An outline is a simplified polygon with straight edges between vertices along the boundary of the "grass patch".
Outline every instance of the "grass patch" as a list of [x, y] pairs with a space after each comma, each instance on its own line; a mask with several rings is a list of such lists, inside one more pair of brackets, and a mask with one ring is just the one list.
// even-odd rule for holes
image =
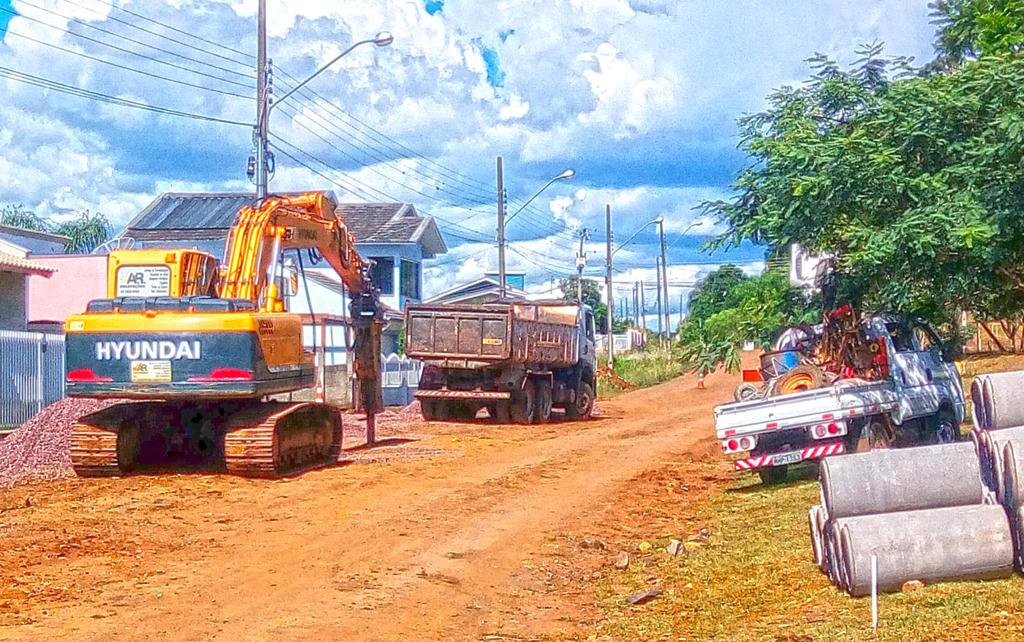
[[[684, 367], [680, 360], [672, 355], [669, 350], [652, 348], [647, 351], [637, 352], [631, 352], [615, 357], [615, 371], [619, 376], [640, 388], [656, 385], [675, 378], [684, 374]], [[598, 380], [598, 396], [606, 397], [621, 394], [621, 390], [602, 379]]]
[[[608, 575], [595, 583], [595, 596], [608, 617], [596, 633], [617, 640], [686, 640], [806, 642], [867, 639], [885, 641], [940, 640], [959, 641], [1024, 639], [1024, 579], [1016, 576], [1003, 581], [936, 584], [914, 592], [881, 596], [880, 601], [880, 627], [877, 633], [871, 631], [870, 599], [853, 599], [833, 587], [812, 561], [806, 511], [820, 499], [817, 481], [803, 481], [783, 487], [763, 488], [753, 475], [741, 475], [729, 489], [712, 494], [708, 502], [695, 513], [711, 530], [711, 535], [701, 549], [673, 559], [663, 550], [668, 540], [655, 542], [655, 551], [648, 560], [640, 559], [624, 572]], [[630, 606], [622, 599], [626, 594], [651, 588], [654, 582], [665, 591], [661, 598], [641, 607]]]

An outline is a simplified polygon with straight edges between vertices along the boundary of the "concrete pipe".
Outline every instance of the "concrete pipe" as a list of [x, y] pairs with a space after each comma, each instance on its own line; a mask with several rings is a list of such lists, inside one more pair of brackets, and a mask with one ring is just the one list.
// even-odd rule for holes
[[1018, 510], [1024, 503], [1024, 489], [1019, 485], [1024, 479], [1024, 443], [1010, 441], [1004, 445], [1002, 456], [1003, 461], [1002, 468], [1003, 476], [1002, 493], [998, 498], [1012, 516], [1016, 514]]
[[963, 442], [913, 448], [881, 450], [822, 459], [820, 466], [821, 485], [829, 518], [833, 520], [846, 517], [932, 508], [980, 504], [983, 499], [983, 486], [979, 461], [972, 442]]
[[832, 582], [842, 590], [846, 591], [848, 586], [849, 577], [847, 568], [843, 563], [840, 537], [842, 525], [842, 520], [837, 520], [830, 523], [829, 529], [829, 538], [831, 541], [833, 549], [833, 561], [835, 576]]
[[989, 425], [988, 417], [985, 411], [985, 402], [983, 388], [987, 375], [979, 375], [972, 383], [970, 391], [970, 397], [972, 404], [972, 420], [975, 430], [986, 430]]
[[1018, 443], [1018, 448], [1024, 451], [1024, 426], [1018, 426], [992, 431], [987, 431], [984, 436], [985, 450], [981, 451], [981, 458], [982, 466], [988, 469], [982, 473], [991, 480], [990, 487], [995, 490], [1001, 502], [1004, 495], [1003, 451], [1006, 445], [1011, 442]]
[[842, 520], [840, 551], [849, 579], [847, 591], [857, 598], [871, 593], [871, 555], [878, 557], [878, 587], [880, 592], [899, 591], [906, 580], [919, 580], [926, 583], [945, 581], [1008, 578], [1014, 570], [1014, 543], [1008, 516], [1001, 506], [977, 506], [941, 508], [892, 514], [868, 515]]
[[812, 554], [814, 562], [820, 568], [823, 562], [824, 556], [822, 549], [823, 542], [819, 527], [818, 517], [821, 507], [815, 504], [809, 511], [809, 530], [812, 548]]
[[832, 523], [829, 523], [823, 533], [823, 542], [826, 559], [826, 573], [829, 579], [833, 584], [838, 586], [840, 582], [838, 563], [839, 558], [837, 542], [833, 535]]
[[982, 394], [986, 397], [985, 410], [988, 430], [999, 430], [1024, 425], [1024, 370], [1015, 372], [999, 373], [987, 375], [982, 385]]
[[827, 561], [825, 558], [825, 538], [826, 528], [829, 522], [827, 514], [823, 506], [819, 506], [819, 510], [817, 514], [817, 530], [821, 544], [822, 551], [821, 549], [822, 558], [819, 566], [823, 572], [825, 571], [827, 566]]
[[1015, 542], [1016, 560], [1016, 568], [1024, 573], [1024, 505], [1009, 514], [1012, 529]]

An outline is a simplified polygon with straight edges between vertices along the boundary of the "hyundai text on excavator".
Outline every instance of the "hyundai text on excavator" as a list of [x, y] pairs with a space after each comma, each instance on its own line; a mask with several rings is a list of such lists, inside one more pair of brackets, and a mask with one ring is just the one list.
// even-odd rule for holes
[[71, 452], [75, 472], [83, 476], [104, 476], [179, 466], [257, 477], [275, 477], [336, 461], [341, 449], [341, 415], [339, 409], [324, 404], [270, 401], [266, 397], [313, 387], [317, 378], [313, 352], [304, 351], [301, 316], [284, 311], [282, 252], [306, 249], [320, 254], [339, 275], [351, 294], [351, 311], [355, 333], [355, 376], [359, 383], [359, 400], [370, 421], [382, 409], [380, 366], [381, 309], [377, 293], [344, 222], [336, 216], [333, 202], [318, 192], [295, 197], [271, 197], [258, 206], [242, 208], [228, 237], [222, 266], [209, 254], [195, 250], [129, 250], [112, 252], [108, 259], [108, 298], [90, 302], [86, 312], [66, 320], [67, 391], [70, 396], [130, 400], [82, 418], [72, 427]]

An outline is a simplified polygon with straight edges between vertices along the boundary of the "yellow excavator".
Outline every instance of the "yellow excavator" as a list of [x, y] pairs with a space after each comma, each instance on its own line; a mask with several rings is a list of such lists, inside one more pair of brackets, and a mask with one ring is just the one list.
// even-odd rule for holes
[[282, 285], [288, 278], [281, 259], [286, 250], [307, 250], [320, 255], [340, 276], [350, 293], [358, 399], [370, 422], [382, 408], [380, 361], [381, 307], [366, 266], [354, 248], [354, 240], [328, 198], [318, 192], [295, 197], [271, 197], [258, 206], [242, 208], [229, 235], [222, 265], [208, 253], [187, 249], [114, 251], [108, 258], [108, 298], [90, 302], [85, 312], [66, 320], [66, 387], [68, 396], [128, 400], [82, 418], [72, 427], [71, 461], [80, 476], [107, 476], [161, 469], [219, 471], [253, 477], [276, 477], [335, 462], [341, 450], [341, 413], [336, 407], [317, 403], [270, 401], [267, 397], [314, 387], [317, 377], [313, 353], [303, 349], [301, 316], [285, 311]]

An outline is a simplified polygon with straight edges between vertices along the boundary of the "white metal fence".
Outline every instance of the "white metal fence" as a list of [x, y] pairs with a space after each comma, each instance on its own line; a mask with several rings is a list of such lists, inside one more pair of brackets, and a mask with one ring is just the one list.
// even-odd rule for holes
[[382, 383], [385, 405], [392, 406], [406, 405], [412, 402], [414, 393], [418, 385], [424, 363], [392, 353], [386, 357], [382, 355]]
[[16, 427], [28, 420], [45, 406], [64, 398], [65, 362], [65, 341], [62, 335], [7, 331], [0, 331], [0, 431]]

